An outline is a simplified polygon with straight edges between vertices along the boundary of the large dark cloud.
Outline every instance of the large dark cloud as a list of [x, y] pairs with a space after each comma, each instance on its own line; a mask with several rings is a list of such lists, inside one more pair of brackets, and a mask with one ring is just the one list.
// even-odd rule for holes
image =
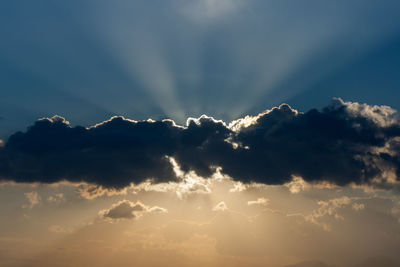
[[345, 102], [339, 99], [320, 111], [312, 110], [305, 113], [299, 113], [285, 104], [254, 117], [245, 117], [228, 125], [209, 117], [203, 116], [198, 119], [190, 119], [186, 127], [176, 126], [172, 120], [138, 122], [116, 117], [89, 128], [79, 127], [71, 127], [66, 120], [58, 116], [39, 120], [25, 132], [18, 132], [11, 136], [0, 149], [0, 176], [2, 180], [31, 183], [32, 182], [53, 183], [63, 180], [96, 184], [109, 188], [121, 188], [132, 183], [139, 183], [151, 178], [154, 183], [178, 180], [168, 157], [174, 157], [184, 171], [192, 170], [201, 175], [206, 177], [214, 173], [217, 167], [221, 167], [222, 171], [238, 181], [271, 184], [282, 184], [289, 181], [293, 175], [297, 175], [308, 181], [327, 181], [342, 185], [354, 182], [358, 184], [369, 183], [373, 178], [382, 177], [383, 172], [389, 169], [399, 172], [400, 160], [400, 121], [396, 113], [388, 107]]
[[123, 187], [132, 183], [138, 183], [148, 178], [153, 178], [158, 182], [174, 180], [175, 175], [168, 160], [165, 156], [173, 153], [176, 149], [178, 128], [173, 126], [171, 121], [157, 122], [134, 122], [117, 117], [89, 129], [82, 127], [72, 127], [62, 118], [57, 116], [49, 119], [40, 119], [33, 126], [29, 127], [26, 133], [18, 132], [9, 138], [0, 152], [0, 172], [3, 179], [10, 179], [20, 182], [36, 182], [53, 183], [64, 179], [73, 182], [79, 182], [83, 181], [110, 187]]

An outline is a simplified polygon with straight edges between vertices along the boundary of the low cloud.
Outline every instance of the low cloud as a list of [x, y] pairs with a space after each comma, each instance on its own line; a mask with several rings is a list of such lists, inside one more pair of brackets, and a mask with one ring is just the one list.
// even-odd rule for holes
[[135, 202], [132, 202], [128, 200], [123, 200], [114, 204], [108, 209], [101, 210], [99, 213], [99, 216], [104, 219], [113, 220], [118, 220], [116, 221], [127, 219], [132, 219], [140, 217], [147, 213], [168, 213], [167, 209], [158, 206], [150, 207], [144, 204], [139, 201]]
[[189, 119], [186, 126], [176, 125], [172, 120], [154, 121], [135, 121], [119, 117], [115, 117], [91, 127], [71, 127], [68, 121], [58, 116], [40, 119], [25, 132], [18, 132], [12, 135], [0, 149], [0, 180], [22, 183], [56, 183], [64, 180], [76, 183], [87, 183], [102, 189], [94, 195], [102, 194], [105, 189], [119, 190], [132, 184], [138, 184], [147, 181], [153, 184], [182, 181], [182, 173], [178, 173], [171, 162], [173, 158], [184, 173], [192, 173], [204, 178], [212, 177], [218, 171], [243, 184], [256, 183], [275, 185], [287, 184], [289, 189], [295, 193], [304, 189], [302, 181], [292, 179], [297, 176], [307, 183], [319, 183], [324, 182], [335, 185], [385, 183], [385, 188], [390, 188], [390, 184], [398, 183], [400, 172], [400, 120], [396, 111], [386, 106], [372, 106], [364, 104], [346, 102], [336, 98], [330, 105], [320, 110], [313, 109], [305, 113], [298, 112], [285, 104], [254, 116], [247, 116], [227, 124], [204, 115], [197, 119]]
[[248, 201], [247, 203], [249, 206], [258, 205], [263, 206], [267, 206], [269, 203], [269, 199], [263, 198], [259, 198], [256, 200], [252, 201]]

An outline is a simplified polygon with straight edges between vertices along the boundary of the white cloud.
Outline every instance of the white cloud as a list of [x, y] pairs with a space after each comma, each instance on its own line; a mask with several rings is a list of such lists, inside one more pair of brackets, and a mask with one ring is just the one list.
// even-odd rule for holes
[[245, 191], [248, 187], [248, 185], [246, 185], [240, 182], [236, 182], [235, 184], [234, 182], [233, 188], [229, 189], [229, 192], [233, 193]]
[[375, 105], [369, 105], [364, 103], [352, 102], [346, 102], [339, 98], [334, 98], [334, 104], [341, 106], [345, 106], [349, 114], [355, 116], [361, 116], [367, 118], [382, 127], [390, 126], [394, 124], [398, 124], [399, 118], [397, 111], [392, 108], [388, 106], [382, 105], [381, 106]]
[[222, 201], [219, 203], [214, 207], [213, 208], [212, 210], [215, 211], [224, 211], [228, 210], [228, 208], [225, 202]]
[[157, 206], [155, 206], [150, 208], [147, 210], [151, 213], [168, 213], [168, 210], [164, 208]]
[[266, 206], [268, 205], [270, 200], [265, 198], [259, 198], [256, 200], [252, 201], [248, 201], [247, 203], [249, 206], [256, 205]]

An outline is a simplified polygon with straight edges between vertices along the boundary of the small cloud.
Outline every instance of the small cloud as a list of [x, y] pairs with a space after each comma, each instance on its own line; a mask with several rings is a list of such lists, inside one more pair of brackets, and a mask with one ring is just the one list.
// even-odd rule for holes
[[256, 205], [267, 206], [269, 203], [269, 199], [263, 198], [259, 198], [256, 200], [252, 201], [248, 201], [247, 203], [249, 206]]
[[361, 203], [353, 203], [352, 208], [352, 209], [356, 211], [360, 211], [365, 209], [365, 205]]
[[223, 202], [223, 201], [219, 203], [211, 210], [216, 211], [224, 211], [228, 210], [228, 208], [225, 202]]
[[302, 178], [297, 176], [293, 176], [293, 178], [291, 182], [285, 184], [285, 185], [289, 190], [292, 194], [296, 194], [300, 192], [305, 190], [306, 189], [308, 185]]
[[164, 208], [156, 206], [150, 208], [147, 210], [151, 213], [168, 213], [168, 210]]
[[241, 192], [247, 189], [248, 187], [248, 185], [246, 185], [240, 182], [236, 182], [233, 186], [235, 186], [228, 191], [232, 193]]
[[145, 208], [143, 204], [139, 202], [134, 203], [127, 200], [123, 200], [115, 204], [113, 204], [111, 208], [107, 210], [103, 210], [99, 213], [101, 214], [103, 218], [118, 219], [131, 219], [137, 217], [136, 213], [139, 212], [143, 211]]
[[47, 200], [50, 203], [59, 203], [63, 201], [65, 201], [65, 197], [63, 193], [59, 193], [48, 197]]
[[108, 209], [100, 210], [99, 214], [101, 218], [111, 220], [117, 220], [132, 219], [137, 218], [142, 216], [146, 213], [168, 213], [167, 209], [158, 206], [150, 207], [144, 204], [139, 201], [135, 202], [132, 202], [128, 200], [123, 200], [114, 204]]
[[34, 191], [25, 193], [24, 194], [29, 203], [22, 206], [22, 208], [27, 208], [31, 209], [35, 206], [40, 203], [41, 199], [37, 192]]
[[110, 189], [102, 188], [104, 187], [98, 185], [94, 185], [84, 184], [78, 189], [78, 192], [80, 196], [86, 199], [94, 199], [100, 197], [104, 195], [108, 196], [119, 195], [126, 195], [127, 193], [127, 189], [126, 187], [122, 189], [118, 190], [114, 189]]

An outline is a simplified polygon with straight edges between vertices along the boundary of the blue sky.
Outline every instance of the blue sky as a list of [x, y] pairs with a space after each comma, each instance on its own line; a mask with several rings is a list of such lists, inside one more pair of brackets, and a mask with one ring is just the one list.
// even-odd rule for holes
[[398, 15], [400, 3], [394, 0], [376, 1], [288, 1], [234, 0], [112, 1], [2, 1], [0, 11], [0, 89], [0, 135], [3, 139], [16, 130], [22, 130], [37, 118], [58, 115], [64, 116], [74, 125], [89, 125], [106, 119], [113, 115], [121, 115], [136, 119], [169, 117], [183, 124], [187, 117], [206, 114], [228, 121], [247, 114], [254, 114], [285, 102], [302, 111], [327, 105], [332, 97], [341, 97], [346, 100], [389, 105], [399, 110], [400, 62], [400, 19]]

